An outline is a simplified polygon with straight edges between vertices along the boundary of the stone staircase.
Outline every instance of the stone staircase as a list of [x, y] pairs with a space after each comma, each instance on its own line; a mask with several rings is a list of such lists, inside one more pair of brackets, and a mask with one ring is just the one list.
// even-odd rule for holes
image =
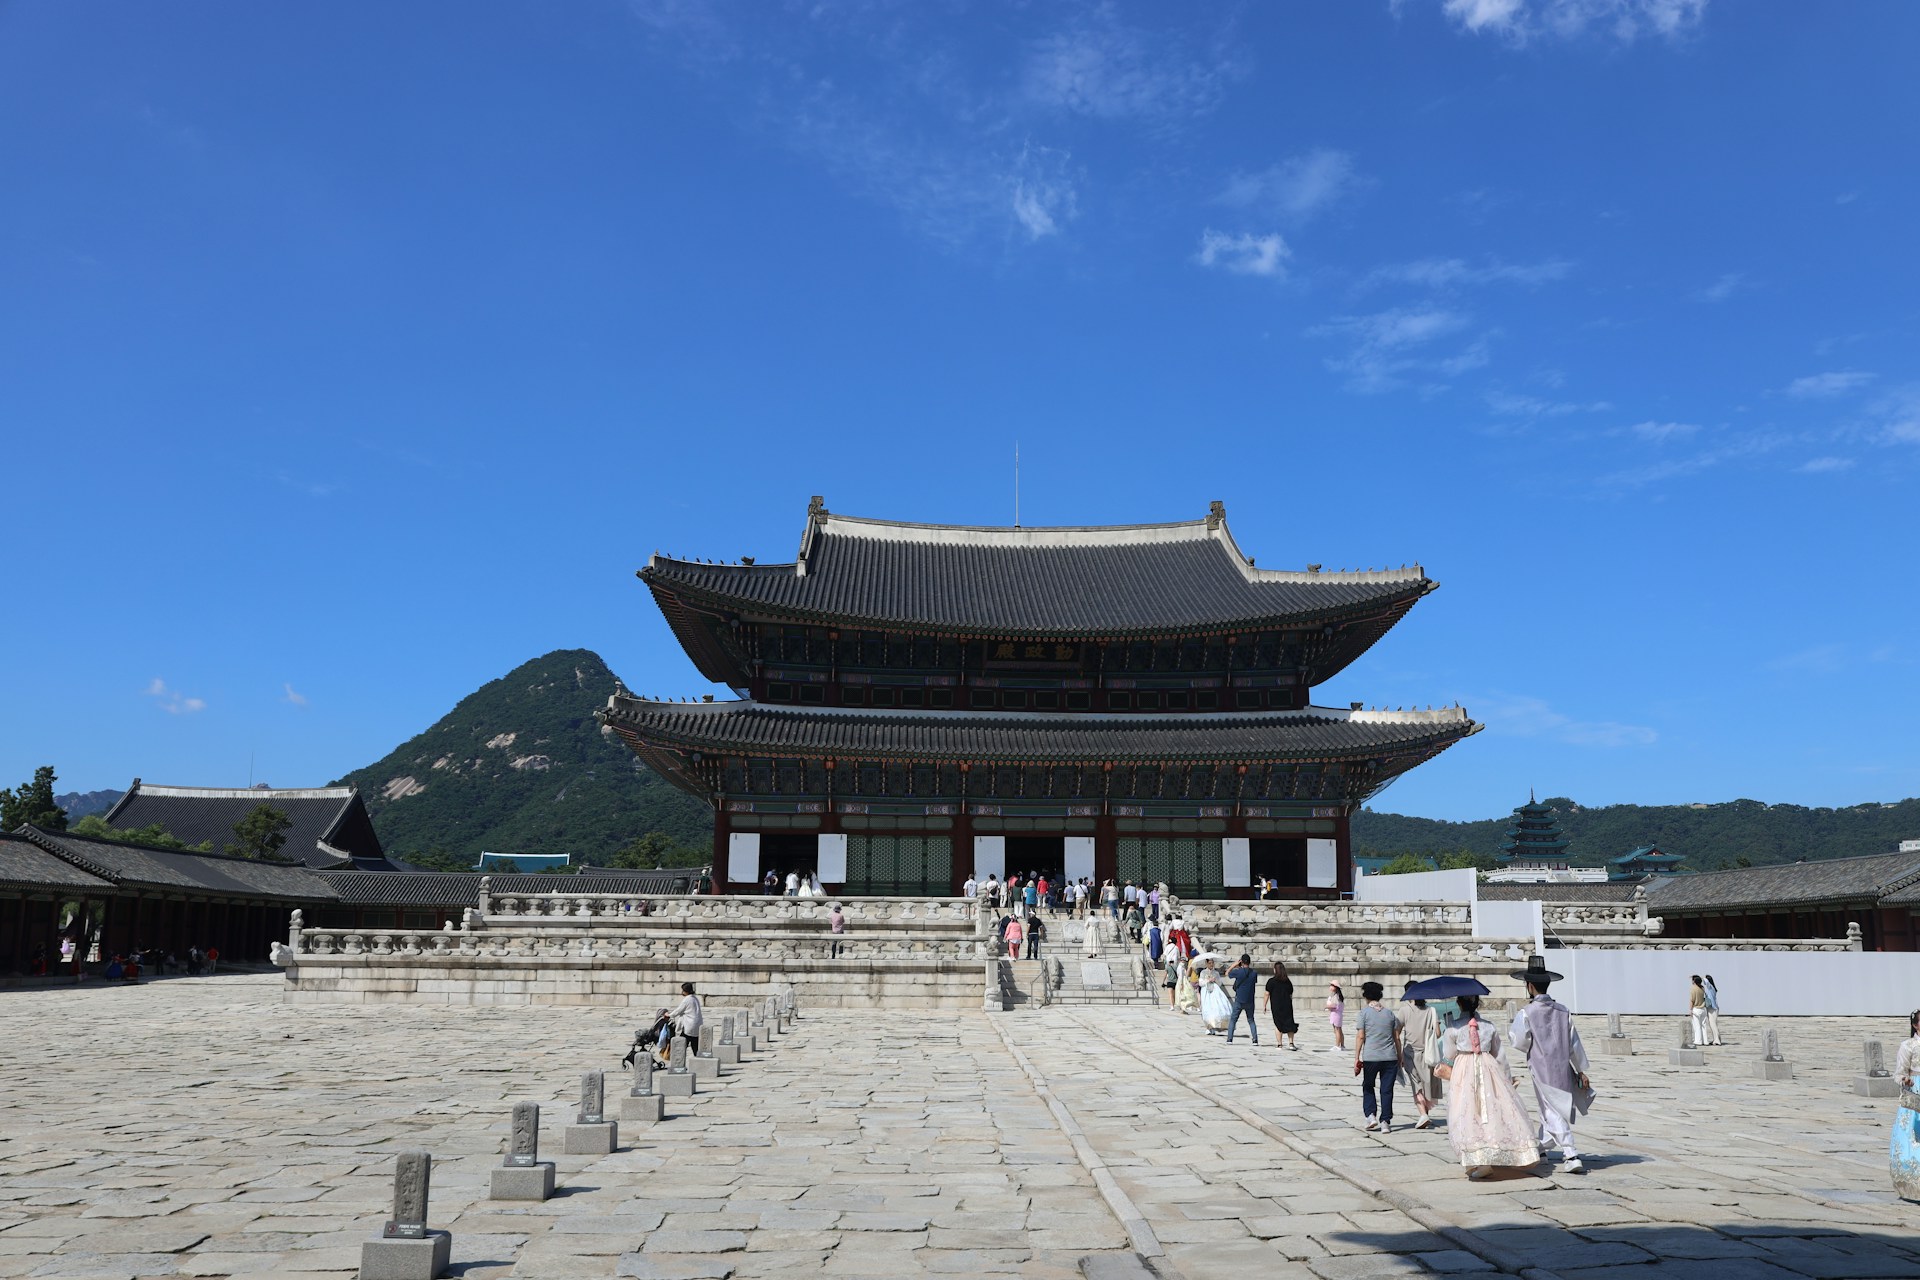
[[[1074, 1005], [1129, 1005], [1151, 1007], [1164, 999], [1164, 989], [1156, 985], [1144, 986], [1134, 958], [1142, 956], [1140, 949], [1124, 939], [1115, 942], [1112, 921], [1099, 921], [1102, 937], [1099, 959], [1086, 959], [1083, 949], [1083, 923], [1062, 918], [1050, 924], [1051, 941], [1044, 963], [1052, 969], [1052, 1003]], [[1150, 982], [1155, 975], [1148, 969], [1146, 976]]]

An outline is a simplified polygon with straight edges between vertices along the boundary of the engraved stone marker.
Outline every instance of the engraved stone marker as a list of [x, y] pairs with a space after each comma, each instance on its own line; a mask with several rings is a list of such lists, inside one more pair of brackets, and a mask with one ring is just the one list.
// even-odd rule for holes
[[1792, 1065], [1783, 1058], [1780, 1048], [1778, 1029], [1770, 1025], [1764, 1029], [1762, 1037], [1762, 1058], [1753, 1065], [1753, 1075], [1766, 1080], [1789, 1080], [1793, 1078]]
[[1763, 1031], [1763, 1056], [1765, 1060], [1774, 1062], [1783, 1061], [1779, 1048], [1778, 1033], [1776, 1028], [1769, 1026]]
[[632, 1084], [629, 1096], [644, 1097], [653, 1094], [653, 1081], [655, 1062], [651, 1052], [643, 1051], [635, 1055], [632, 1070]]
[[584, 1073], [581, 1080], [579, 1109], [576, 1122], [565, 1128], [564, 1151], [570, 1155], [602, 1155], [612, 1153], [618, 1147], [617, 1124], [604, 1115], [604, 1073], [600, 1071]]
[[1631, 1039], [1625, 1035], [1621, 1014], [1615, 1013], [1608, 1014], [1609, 1034], [1600, 1041], [1603, 1054], [1614, 1056], [1631, 1056], [1633, 1051]]
[[1702, 1066], [1706, 1064], [1706, 1055], [1703, 1049], [1696, 1046], [1693, 1039], [1691, 1017], [1682, 1017], [1680, 1021], [1678, 1047], [1668, 1050], [1669, 1065]]
[[674, 1074], [683, 1074], [687, 1072], [686, 1057], [686, 1041], [683, 1037], [675, 1036], [670, 1040], [669, 1071]]
[[1608, 1016], [1609, 1037], [1618, 1038], [1624, 1035], [1621, 1014], [1611, 1012]]
[[717, 1029], [710, 1023], [703, 1023], [698, 1035], [697, 1048], [690, 1065], [695, 1075], [705, 1079], [717, 1079], [720, 1074], [720, 1061], [715, 1055], [715, 1046], [717, 1039]]
[[1887, 1070], [1883, 1043], [1875, 1041], [1864, 1042], [1863, 1053], [1864, 1072], [1853, 1079], [1852, 1089], [1855, 1094], [1868, 1097], [1897, 1097], [1901, 1092], [1898, 1082]]
[[510, 1147], [506, 1159], [506, 1165], [514, 1167], [531, 1167], [537, 1163], [538, 1147], [539, 1107], [536, 1102], [521, 1102], [514, 1105], [512, 1114]]
[[580, 1125], [604, 1123], [604, 1073], [599, 1071], [584, 1073], [581, 1081], [579, 1113], [576, 1120]]
[[404, 1151], [396, 1157], [393, 1218], [384, 1224], [380, 1237], [363, 1243], [360, 1275], [366, 1280], [435, 1280], [451, 1263], [451, 1233], [426, 1227], [432, 1156], [426, 1151]]
[[424, 1151], [403, 1151], [397, 1156], [392, 1219], [386, 1225], [385, 1236], [407, 1239], [422, 1239], [427, 1233], [426, 1223], [431, 1171], [431, 1155]]

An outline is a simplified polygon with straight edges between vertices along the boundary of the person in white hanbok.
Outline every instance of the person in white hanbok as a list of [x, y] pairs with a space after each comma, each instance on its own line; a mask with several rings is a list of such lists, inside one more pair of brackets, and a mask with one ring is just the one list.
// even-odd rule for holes
[[1232, 1001], [1226, 992], [1212, 960], [1208, 958], [1198, 976], [1200, 996], [1199, 1006], [1203, 1022], [1211, 1035], [1223, 1033], [1228, 1029], [1232, 1016]]
[[1539, 1113], [1538, 1145], [1543, 1152], [1551, 1143], [1562, 1149], [1561, 1172], [1578, 1174], [1586, 1171], [1574, 1140], [1573, 1128], [1577, 1115], [1585, 1113], [1593, 1095], [1586, 1076], [1590, 1063], [1569, 1009], [1548, 995], [1548, 986], [1562, 976], [1545, 968], [1542, 956], [1532, 955], [1527, 969], [1511, 975], [1525, 984], [1530, 1001], [1516, 1012], [1509, 1029], [1508, 1044], [1527, 1060]]
[[1089, 914], [1083, 925], [1083, 957], [1087, 959], [1097, 959], [1101, 954], [1101, 925], [1098, 917]]

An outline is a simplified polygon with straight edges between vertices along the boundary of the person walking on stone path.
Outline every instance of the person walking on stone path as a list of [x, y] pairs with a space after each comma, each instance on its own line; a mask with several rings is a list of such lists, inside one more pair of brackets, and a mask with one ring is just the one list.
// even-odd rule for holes
[[1689, 993], [1689, 1012], [1693, 1042], [1696, 1046], [1708, 1044], [1706, 1022], [1706, 997], [1702, 977], [1698, 975], [1691, 975], [1691, 985]]
[[1102, 955], [1101, 920], [1090, 913], [1083, 923], [1083, 959], [1096, 960]]
[[1142, 940], [1142, 935], [1145, 924], [1144, 912], [1138, 899], [1130, 900], [1125, 915], [1131, 941], [1138, 943]]
[[1113, 880], [1109, 878], [1104, 881], [1101, 892], [1101, 900], [1108, 913], [1114, 920], [1118, 921], [1120, 917], [1120, 904], [1118, 894]]
[[1380, 1003], [1385, 990], [1380, 982], [1369, 981], [1362, 984], [1363, 1007], [1357, 1019], [1354, 1064], [1354, 1074], [1362, 1078], [1362, 1107], [1366, 1130], [1391, 1132], [1394, 1088], [1400, 1068], [1402, 1027], [1398, 1019]]
[[1027, 916], [1031, 917], [1036, 914], [1039, 901], [1039, 892], [1037, 883], [1030, 875], [1026, 880], [1021, 890]]
[[785, 896], [790, 898], [798, 896], [799, 878], [797, 873], [790, 870], [785, 879]]
[[1009, 959], [1018, 961], [1021, 957], [1021, 949], [1025, 934], [1024, 926], [1016, 914], [1007, 919], [1003, 931], [1003, 937]]
[[1026, 959], [1037, 960], [1041, 959], [1041, 944], [1046, 940], [1047, 927], [1038, 915], [1030, 915], [1025, 922], [1026, 946]]
[[703, 1022], [702, 1008], [693, 983], [684, 981], [681, 985], [682, 998], [669, 1015], [673, 1033], [690, 1041], [696, 1041]]
[[1442, 1057], [1435, 1070], [1446, 1083], [1448, 1106], [1447, 1137], [1469, 1179], [1482, 1180], [1496, 1167], [1528, 1168], [1538, 1163], [1540, 1157], [1531, 1122], [1513, 1084], [1506, 1063], [1504, 1043], [1496, 1026], [1479, 1018], [1479, 996], [1463, 995], [1456, 1000], [1460, 1015], [1448, 1024], [1442, 1038]]
[[1344, 996], [1341, 987], [1335, 983], [1329, 983], [1329, 994], [1325, 1003], [1325, 1009], [1334, 1041], [1330, 1051], [1340, 1052], [1345, 1050], [1343, 1023], [1344, 1013]]
[[1707, 1037], [1706, 1043], [1717, 1046], [1723, 1045], [1718, 1028], [1718, 1016], [1720, 1005], [1718, 988], [1711, 974], [1705, 974], [1702, 986], [1706, 1000], [1704, 1020]]
[[1901, 1090], [1895, 1113], [1890, 1146], [1890, 1169], [1893, 1186], [1897, 1195], [1908, 1201], [1920, 1201], [1920, 1094], [1916, 1094], [1916, 1077], [1920, 1075], [1920, 1010], [1915, 1010], [1909, 1017], [1909, 1038], [1897, 1048], [1893, 1073]]
[[1257, 1025], [1254, 1007], [1254, 996], [1257, 979], [1250, 954], [1243, 953], [1234, 967], [1228, 971], [1227, 976], [1232, 985], [1233, 1005], [1227, 1032], [1227, 1043], [1232, 1044], [1241, 1016], [1245, 1017], [1249, 1038], [1254, 1046], [1258, 1046]]
[[1563, 976], [1546, 969], [1542, 956], [1532, 955], [1527, 969], [1510, 975], [1525, 983], [1530, 1001], [1517, 1012], [1509, 1029], [1509, 1042], [1528, 1062], [1540, 1116], [1539, 1145], [1543, 1151], [1549, 1143], [1560, 1145], [1563, 1155], [1560, 1172], [1575, 1174], [1586, 1172], [1574, 1142], [1573, 1128], [1577, 1114], [1583, 1114], [1592, 1095], [1587, 1080], [1588, 1059], [1569, 1010], [1547, 994], [1550, 984]]
[[842, 904], [835, 902], [829, 912], [829, 927], [832, 938], [830, 952], [831, 958], [837, 958], [841, 955], [843, 944], [842, 940], [846, 932], [846, 922]]
[[766, 896], [775, 896], [777, 892], [778, 880], [776, 871], [770, 868], [763, 879], [763, 891]]
[[[1401, 1072], [1413, 1095], [1420, 1117], [1414, 1127], [1418, 1129], [1430, 1128], [1432, 1107], [1439, 1094], [1437, 1078], [1432, 1075], [1427, 1046], [1430, 1040], [1437, 1039], [1438, 1020], [1423, 998], [1403, 1003], [1395, 1012], [1402, 1024], [1402, 1039]], [[1411, 987], [1413, 982], [1408, 980], [1405, 987]]]
[[1198, 1008], [1198, 993], [1193, 976], [1193, 963], [1182, 958], [1178, 963], [1176, 975], [1176, 983], [1173, 989], [1173, 1003], [1176, 1012], [1184, 1016]]
[[1148, 916], [1154, 923], [1159, 923], [1162, 896], [1160, 887], [1156, 885], [1147, 892]]
[[1298, 1025], [1293, 1012], [1293, 984], [1282, 961], [1274, 960], [1272, 976], [1266, 981], [1263, 1001], [1273, 1020], [1276, 1032], [1276, 1046], [1284, 1050], [1298, 1051], [1297, 1037]]
[[970, 873], [962, 884], [962, 896], [967, 899], [974, 899], [977, 895], [978, 884], [974, 876]]

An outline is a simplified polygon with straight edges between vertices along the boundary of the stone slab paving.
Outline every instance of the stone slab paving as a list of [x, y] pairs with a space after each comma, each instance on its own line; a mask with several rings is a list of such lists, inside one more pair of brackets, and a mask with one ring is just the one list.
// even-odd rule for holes
[[[387, 1216], [395, 1152], [417, 1146], [435, 1154], [431, 1224], [454, 1231], [454, 1274], [478, 1277], [1076, 1274], [1081, 1255], [1126, 1249], [1125, 1230], [1007, 1042], [1013, 1042], [1178, 1270], [1197, 1280], [1227, 1267], [1283, 1278], [1450, 1274], [1541, 1268], [1569, 1279], [1920, 1276], [1920, 1208], [1891, 1197], [1884, 1153], [1890, 1103], [1850, 1094], [1862, 1039], [1894, 1039], [1900, 1028], [1862, 1020], [1800, 1019], [1781, 1023], [1796, 1081], [1753, 1079], [1759, 1027], [1723, 1017], [1730, 1044], [1698, 1069], [1666, 1064], [1672, 1020], [1628, 1019], [1641, 1053], [1595, 1061], [1602, 1102], [1580, 1131], [1593, 1172], [1583, 1178], [1551, 1171], [1469, 1184], [1451, 1160], [1443, 1130], [1362, 1133], [1349, 1055], [1226, 1044], [1161, 1008], [1059, 1007], [1006, 1014], [818, 1011], [656, 1126], [621, 1126], [623, 1149], [608, 1157], [556, 1156], [583, 1070], [606, 1069], [612, 1098], [631, 1026], [619, 1012], [585, 1009], [282, 1005], [278, 976], [0, 992], [0, 1276], [351, 1277], [363, 1243]], [[546, 1203], [491, 1202], [484, 1197], [518, 1100], [543, 1103], [542, 1157], [558, 1162], [561, 1193]]]
[[[1595, 1056], [1594, 1081], [1602, 1099], [1578, 1131], [1591, 1173], [1569, 1176], [1552, 1167], [1477, 1184], [1464, 1179], [1439, 1128], [1410, 1129], [1417, 1114], [1402, 1088], [1394, 1133], [1365, 1133], [1349, 1051], [1329, 1053], [1325, 1029], [1308, 1028], [1300, 1053], [1207, 1036], [1195, 1019], [1162, 1012], [1081, 1010], [1065, 1014], [1084, 1031], [1007, 1022], [1041, 1073], [1062, 1077], [1054, 1088], [1098, 1115], [1115, 1097], [1164, 1114], [1140, 1130], [1143, 1164], [1129, 1185], [1158, 1231], [1178, 1213], [1200, 1225], [1168, 1228], [1168, 1253], [1195, 1275], [1215, 1249], [1250, 1258], [1261, 1240], [1301, 1273], [1323, 1276], [1394, 1274], [1393, 1265], [1428, 1271], [1487, 1269], [1484, 1258], [1448, 1248], [1399, 1209], [1414, 1206], [1430, 1221], [1465, 1227], [1496, 1252], [1568, 1278], [1862, 1276], [1920, 1276], [1920, 1207], [1892, 1196], [1885, 1153], [1892, 1104], [1851, 1093], [1864, 1039], [1898, 1037], [1896, 1022], [1814, 1018], [1777, 1021], [1796, 1079], [1766, 1082], [1749, 1074], [1759, 1051], [1761, 1019], [1721, 1018], [1728, 1046], [1711, 1050], [1705, 1068], [1670, 1067], [1664, 1052], [1678, 1019], [1627, 1019], [1641, 1051], [1628, 1058]], [[1271, 1136], [1224, 1110], [1204, 1120], [1209, 1100], [1246, 1107], [1281, 1133]], [[1604, 1037], [1606, 1020], [1582, 1018], [1583, 1037]], [[1156, 1079], [1162, 1088], [1191, 1086], [1185, 1099], [1146, 1087]], [[1353, 1183], [1387, 1189], [1392, 1202], [1356, 1190]], [[1522, 1098], [1532, 1101], [1523, 1066], [1517, 1072]], [[1118, 1146], [1125, 1136], [1084, 1124]]]

